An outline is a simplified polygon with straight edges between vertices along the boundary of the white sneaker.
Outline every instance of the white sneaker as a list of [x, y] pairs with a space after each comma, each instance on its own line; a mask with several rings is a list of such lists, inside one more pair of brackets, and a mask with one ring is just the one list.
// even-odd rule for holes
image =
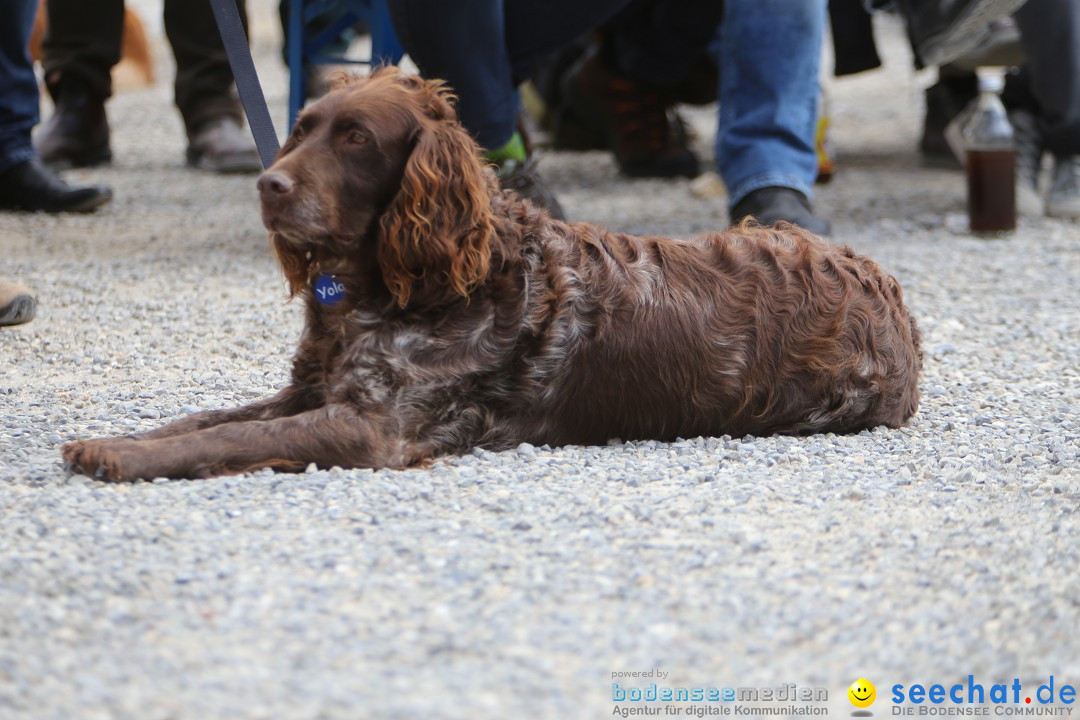
[[1047, 197], [1046, 210], [1047, 216], [1058, 218], [1073, 219], [1080, 219], [1080, 156], [1055, 156], [1052, 181]]
[[1009, 111], [1009, 119], [1014, 131], [1016, 190], [1016, 210], [1019, 215], [1030, 218], [1043, 217], [1045, 209], [1042, 196], [1038, 190], [1044, 152], [1041, 135], [1038, 129], [1037, 119], [1032, 113], [1022, 110]]

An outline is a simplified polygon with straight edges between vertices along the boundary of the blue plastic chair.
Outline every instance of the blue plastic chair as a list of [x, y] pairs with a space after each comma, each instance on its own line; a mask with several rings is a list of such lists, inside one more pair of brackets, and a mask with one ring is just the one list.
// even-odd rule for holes
[[[290, 75], [288, 127], [292, 127], [306, 99], [306, 76], [303, 68], [309, 64], [365, 64], [374, 66], [383, 63], [397, 64], [404, 54], [391, 25], [386, 0], [289, 0], [288, 38], [286, 51]], [[321, 54], [325, 47], [339, 38], [342, 32], [359, 21], [366, 21], [370, 28], [372, 43], [371, 57], [365, 61]], [[335, 10], [341, 7], [339, 16], [323, 30], [312, 37], [306, 37], [304, 30], [311, 19]]]

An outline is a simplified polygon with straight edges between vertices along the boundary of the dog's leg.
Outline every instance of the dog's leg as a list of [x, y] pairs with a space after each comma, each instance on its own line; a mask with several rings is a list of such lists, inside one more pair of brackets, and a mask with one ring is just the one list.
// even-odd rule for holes
[[268, 420], [291, 416], [317, 407], [322, 403], [319, 394], [310, 389], [299, 386], [290, 386], [275, 395], [247, 405], [232, 409], [207, 411], [191, 414], [177, 421], [149, 431], [128, 435], [84, 440], [67, 443], [61, 448], [66, 465], [72, 465], [74, 454], [93, 456], [97, 446], [108, 446], [114, 450], [121, 444], [138, 444], [160, 439], [180, 436], [228, 423]]
[[[258, 420], [269, 420], [293, 415], [316, 408], [322, 404], [317, 393], [309, 388], [290, 386], [272, 396], [241, 407], [221, 410], [213, 410], [194, 413], [174, 422], [152, 430], [122, 437], [132, 441], [140, 441], [170, 437], [189, 433], [222, 424]], [[107, 438], [104, 440], [113, 441], [122, 438]]]
[[300, 470], [313, 462], [322, 467], [407, 467], [432, 455], [431, 451], [409, 443], [396, 434], [398, 425], [384, 417], [363, 414], [350, 406], [330, 405], [318, 409], [270, 420], [248, 420], [220, 424], [179, 435], [134, 441], [124, 438], [71, 442], [63, 447], [65, 462], [85, 474], [105, 480], [124, 481], [162, 477], [186, 478], [207, 477], [268, 467], [285, 470]]

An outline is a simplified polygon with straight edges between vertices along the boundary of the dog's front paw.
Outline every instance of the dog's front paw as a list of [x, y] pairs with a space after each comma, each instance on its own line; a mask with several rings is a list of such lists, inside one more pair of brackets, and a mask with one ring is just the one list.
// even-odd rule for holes
[[122, 438], [114, 439], [105, 439], [89, 440], [68, 442], [62, 446], [61, 451], [65, 468], [70, 471], [80, 473], [99, 480], [112, 481], [129, 481], [137, 478], [128, 471], [121, 449], [122, 446], [131, 444], [130, 440]]

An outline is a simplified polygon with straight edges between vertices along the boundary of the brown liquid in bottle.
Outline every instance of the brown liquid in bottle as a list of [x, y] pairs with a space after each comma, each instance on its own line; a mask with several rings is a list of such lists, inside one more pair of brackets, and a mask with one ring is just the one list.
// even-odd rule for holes
[[992, 233], [1014, 231], [1016, 226], [1015, 187], [1015, 153], [1011, 150], [969, 150], [966, 154], [966, 171], [968, 186], [970, 229], [976, 233]]

